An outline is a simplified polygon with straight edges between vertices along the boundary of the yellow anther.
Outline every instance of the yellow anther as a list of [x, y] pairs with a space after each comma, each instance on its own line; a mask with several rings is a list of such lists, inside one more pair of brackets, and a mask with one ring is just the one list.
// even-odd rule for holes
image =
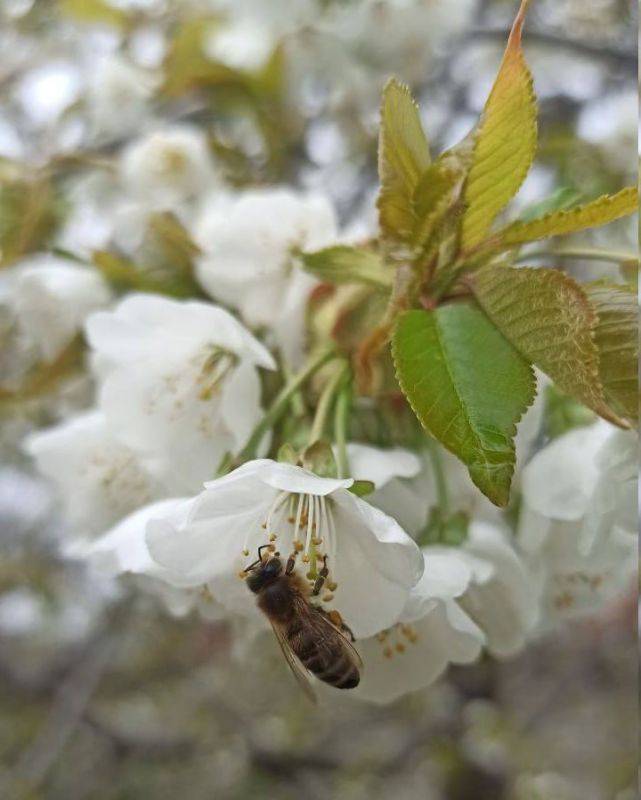
[[376, 639], [380, 642], [384, 642], [388, 636], [388, 632], [386, 631], [382, 631], [377, 634], [376, 635]]
[[302, 551], [304, 549], [303, 546], [302, 542], [298, 541], [294, 541], [294, 550], [298, 552]]
[[310, 557], [306, 554], [305, 553], [302, 557], [302, 561], [305, 563], [309, 563]]
[[388, 658], [392, 658], [393, 654], [392, 648], [390, 646], [386, 646], [383, 650], [383, 653], [384, 657]]
[[238, 572], [238, 576], [241, 580], [245, 580], [247, 576], [247, 574], [244, 570], [240, 570], [242, 571]]
[[329, 592], [322, 597], [323, 601], [328, 602], [332, 600], [333, 600], [334, 596], [333, 593]]
[[395, 646], [396, 651], [399, 653], [403, 653], [405, 650], [405, 645], [404, 645], [400, 642], [398, 642]]
[[288, 523], [293, 524], [295, 521], [295, 517], [293, 516], [288, 516], [287, 519]]
[[245, 547], [242, 551], [243, 556], [249, 556], [249, 552], [251, 552], [246, 548]]
[[275, 545], [271, 544], [270, 543], [267, 547], [267, 548], [269, 551], [270, 552], [275, 552]]
[[327, 587], [329, 591], [334, 592], [336, 589], [338, 584], [333, 581], [331, 581], [327, 583]]
[[266, 522], [265, 522], [261, 524], [261, 527], [264, 529], [268, 528], [267, 527], [267, 526]]
[[313, 537], [311, 541], [316, 547], [320, 546], [322, 543], [322, 539], [314, 537]]
[[273, 533], [269, 534], [269, 540], [270, 542], [274, 542], [277, 538], [277, 534]]

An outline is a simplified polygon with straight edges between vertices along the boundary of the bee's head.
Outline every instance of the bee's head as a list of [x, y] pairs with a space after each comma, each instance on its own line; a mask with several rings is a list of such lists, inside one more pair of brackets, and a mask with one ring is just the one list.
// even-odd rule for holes
[[252, 592], [257, 593], [270, 583], [280, 576], [282, 572], [282, 561], [276, 556], [254, 565], [247, 569], [247, 576], [246, 581], [249, 588]]

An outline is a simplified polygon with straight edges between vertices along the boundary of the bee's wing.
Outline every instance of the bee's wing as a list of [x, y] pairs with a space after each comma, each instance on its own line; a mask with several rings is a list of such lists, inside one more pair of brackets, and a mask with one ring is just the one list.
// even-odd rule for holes
[[281, 629], [272, 622], [272, 628], [285, 659], [296, 679], [299, 685], [309, 700], [315, 704], [317, 703], [317, 698], [309, 678], [307, 671], [291, 649]]
[[347, 649], [349, 654], [357, 668], [362, 672], [363, 666], [362, 659], [350, 640], [337, 626], [333, 624], [329, 618], [314, 606], [312, 606], [316, 612], [316, 619], [320, 621], [323, 626], [325, 626], [328, 633], [331, 631], [332, 635], [337, 634], [342, 638], [343, 642]]

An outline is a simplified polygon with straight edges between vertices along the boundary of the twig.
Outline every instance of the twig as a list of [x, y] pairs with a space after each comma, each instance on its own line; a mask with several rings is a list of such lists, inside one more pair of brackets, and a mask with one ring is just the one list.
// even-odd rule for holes
[[82, 720], [92, 696], [113, 653], [118, 640], [122, 634], [118, 630], [123, 618], [124, 605], [114, 607], [103, 629], [96, 634], [60, 685], [55, 694], [48, 717], [32, 744], [25, 750], [16, 766], [8, 776], [0, 794], [5, 798], [20, 798], [37, 789], [43, 782], [58, 758], [68, 740]]

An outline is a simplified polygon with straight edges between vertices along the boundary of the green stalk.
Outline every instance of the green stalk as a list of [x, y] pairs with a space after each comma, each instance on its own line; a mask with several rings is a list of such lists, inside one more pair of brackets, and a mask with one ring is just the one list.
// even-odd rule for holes
[[337, 356], [335, 348], [322, 350], [310, 359], [306, 365], [285, 384], [261, 420], [254, 429], [247, 442], [235, 460], [239, 463], [249, 460], [255, 456], [255, 452], [267, 431], [275, 425], [288, 408], [291, 399], [302, 385], [319, 369], [325, 364]]
[[440, 509], [444, 518], [449, 512], [449, 498], [446, 480], [440, 453], [436, 441], [427, 436], [427, 447], [434, 474], [435, 485], [439, 509]]
[[349, 417], [351, 409], [352, 399], [352, 388], [351, 379], [344, 383], [338, 395], [335, 406], [334, 425], [334, 437], [336, 448], [336, 456], [338, 475], [339, 478], [350, 478], [349, 462], [346, 449]]
[[322, 392], [318, 402], [309, 438], [310, 445], [321, 439], [324, 431], [327, 418], [338, 389], [343, 381], [348, 367], [347, 362], [341, 361], [334, 373], [334, 375], [329, 379]]

